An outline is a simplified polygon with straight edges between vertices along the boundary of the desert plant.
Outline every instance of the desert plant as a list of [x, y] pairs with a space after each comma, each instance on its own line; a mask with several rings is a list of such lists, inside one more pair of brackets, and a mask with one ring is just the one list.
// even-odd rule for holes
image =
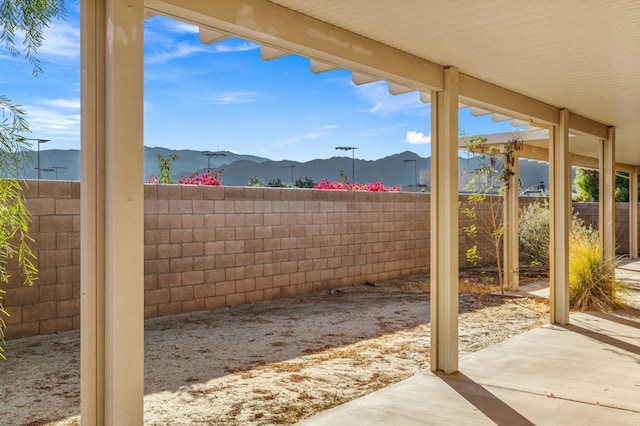
[[549, 270], [549, 246], [550, 242], [549, 227], [549, 222], [550, 216], [548, 202], [546, 200], [539, 202], [534, 202], [525, 206], [520, 209], [519, 218], [519, 248], [521, 261], [522, 261], [533, 267], [538, 267], [544, 270]]
[[[529, 266], [538, 267], [543, 270], [548, 271], [550, 264], [549, 258], [550, 236], [549, 225], [550, 217], [549, 204], [547, 200], [542, 200], [531, 203], [521, 208], [519, 216], [519, 243], [520, 257], [522, 262], [526, 262]], [[572, 215], [571, 232], [575, 235], [594, 232], [585, 225], [583, 221], [575, 211]]]
[[281, 178], [273, 178], [267, 183], [267, 187], [275, 187], [282, 188], [287, 186], [282, 182]]
[[610, 311], [620, 306], [621, 302], [618, 294], [625, 289], [624, 285], [615, 279], [615, 260], [603, 258], [602, 248], [598, 240], [598, 233], [591, 230], [585, 231], [585, 228], [578, 228], [579, 232], [572, 232], [569, 247], [569, 271], [570, 305], [571, 309], [580, 310], [587, 310]]
[[[515, 150], [521, 143], [521, 139], [516, 135], [507, 143], [503, 145], [496, 145], [486, 144], [486, 138], [478, 136], [462, 138], [466, 150], [477, 155], [479, 166], [474, 172], [474, 176], [468, 183], [466, 189], [472, 193], [466, 197], [470, 207], [462, 208], [461, 213], [471, 221], [471, 225], [463, 227], [463, 233], [476, 243], [466, 251], [466, 258], [468, 262], [475, 265], [481, 260], [478, 250], [478, 239], [483, 238], [490, 242], [492, 249], [491, 254], [498, 270], [499, 283], [503, 296], [505, 291], [503, 274], [502, 255], [503, 237], [505, 230], [503, 214], [504, 206], [504, 199], [510, 191], [518, 188], [510, 188], [510, 179], [514, 174]], [[487, 208], [487, 214], [482, 215], [483, 221], [478, 227], [479, 216], [476, 211], [476, 206], [481, 204]]]
[[177, 154], [171, 154], [164, 158], [161, 154], [157, 154], [156, 157], [158, 161], [160, 171], [160, 175], [158, 180], [160, 184], [172, 184], [174, 183], [171, 172], [171, 163], [179, 158]]
[[[620, 302], [618, 294], [625, 289], [625, 285], [615, 280], [615, 260], [604, 259], [597, 231], [585, 225], [582, 219], [575, 212], [572, 216], [571, 230], [569, 241], [569, 273], [570, 303], [571, 309], [580, 310], [586, 310], [590, 309], [608, 311], [619, 306]], [[520, 220], [520, 240], [521, 254], [533, 264], [548, 270], [549, 266], [549, 206], [547, 200], [527, 205], [521, 209]]]
[[248, 180], [247, 186], [256, 187], [263, 187], [266, 185], [265, 184], [257, 175], [252, 175], [254, 176], [251, 176], [249, 182]]
[[299, 177], [296, 180], [294, 186], [298, 188], [313, 188], [316, 184], [310, 176], [305, 176], [305, 178], [303, 179]]

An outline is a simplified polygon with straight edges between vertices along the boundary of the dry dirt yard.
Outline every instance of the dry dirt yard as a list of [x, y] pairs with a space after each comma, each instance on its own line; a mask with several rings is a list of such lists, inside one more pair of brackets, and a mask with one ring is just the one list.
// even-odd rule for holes
[[[283, 300], [271, 301], [206, 312], [148, 320], [145, 327], [145, 384], [144, 415], [146, 425], [273, 425], [292, 424], [321, 411], [357, 398], [429, 368], [429, 295], [426, 291], [428, 276], [416, 276], [406, 279], [340, 289]], [[0, 425], [79, 425], [79, 331], [15, 340], [7, 344], [8, 361], [0, 362]], [[522, 297], [504, 297], [487, 294], [461, 294], [460, 299], [460, 350], [462, 355], [476, 351], [548, 322], [548, 304], [544, 300]]]

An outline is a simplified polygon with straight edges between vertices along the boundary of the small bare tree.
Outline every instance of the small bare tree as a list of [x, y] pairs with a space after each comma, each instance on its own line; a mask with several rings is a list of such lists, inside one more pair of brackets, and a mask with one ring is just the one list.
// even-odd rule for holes
[[[462, 215], [470, 219], [471, 225], [463, 227], [464, 234], [476, 243], [466, 251], [466, 258], [469, 263], [476, 265], [482, 258], [478, 251], [478, 240], [483, 239], [488, 240], [492, 248], [491, 255], [498, 270], [499, 284], [503, 296], [505, 290], [502, 264], [503, 236], [505, 231], [504, 218], [504, 201], [510, 190], [519, 190], [515, 188], [510, 188], [510, 179], [514, 175], [515, 157], [514, 152], [521, 139], [515, 135], [507, 144], [486, 144], [486, 138], [479, 136], [463, 138], [465, 149], [474, 154], [479, 162], [479, 167], [473, 171], [473, 176], [465, 187], [470, 193], [467, 197], [470, 207], [461, 208]], [[479, 214], [477, 206], [484, 206], [487, 211], [483, 214]]]

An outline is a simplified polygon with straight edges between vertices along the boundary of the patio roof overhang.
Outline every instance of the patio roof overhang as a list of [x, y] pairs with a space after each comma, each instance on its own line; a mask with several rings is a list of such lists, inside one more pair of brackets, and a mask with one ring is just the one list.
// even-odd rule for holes
[[84, 424], [141, 424], [143, 387], [143, 193], [140, 181], [142, 162], [142, 23], [145, 15], [161, 14], [200, 26], [202, 41], [210, 42], [229, 34], [260, 43], [265, 60], [293, 53], [308, 57], [315, 72], [342, 67], [353, 71], [356, 84], [380, 79], [388, 81], [391, 94], [419, 90], [423, 101], [432, 102], [432, 271], [432, 370], [457, 371], [457, 257], [449, 254], [457, 252], [457, 188], [458, 108], [468, 106], [549, 129], [548, 156], [550, 163], [552, 258], [551, 283], [552, 322], [568, 323], [567, 257], [570, 202], [571, 133], [587, 138], [596, 149], [603, 185], [601, 216], [604, 246], [611, 250], [614, 245], [613, 184], [616, 160], [634, 167], [640, 164], [636, 136], [640, 131], [640, 78], [636, 72], [640, 67], [640, 2], [626, 0], [603, 5], [545, 1], [524, 5], [507, 0], [445, 2], [413, 0], [404, 1], [272, 0], [203, 1], [199, 0], [82, 0], [82, 285], [82, 420]]
[[[363, 83], [382, 80], [388, 81], [391, 94], [419, 91], [424, 102], [430, 101], [432, 91], [443, 90], [442, 70], [449, 64], [453, 64], [460, 70], [459, 83], [459, 98], [461, 107], [467, 106], [542, 126], [559, 125], [559, 111], [568, 107], [562, 103], [552, 104], [542, 97], [523, 94], [522, 86], [512, 91], [498, 78], [480, 78], [470, 69], [466, 69], [450, 58], [438, 64], [427, 56], [417, 56], [414, 52], [425, 52], [425, 39], [430, 40], [430, 27], [420, 27], [426, 16], [422, 13], [406, 14], [406, 10], [429, 11], [434, 4], [426, 5], [422, 2], [410, 2], [411, 8], [399, 8], [387, 1], [377, 2], [373, 8], [380, 11], [377, 20], [371, 15], [369, 2], [349, 2], [349, 9], [367, 11], [355, 14], [343, 27], [335, 24], [324, 15], [310, 14], [308, 9], [314, 5], [326, 12], [341, 9], [336, 1], [304, 2], [272, 2], [259, 0], [217, 3], [211, 2], [168, 0], [145, 0], [145, 6], [148, 16], [160, 14], [197, 25], [201, 28], [201, 40], [214, 41], [231, 34], [261, 44], [263, 58], [270, 59], [293, 53], [310, 58], [312, 69], [318, 72], [336, 68], [343, 68], [353, 71], [355, 83]], [[615, 121], [596, 121], [579, 110], [593, 111], [593, 104], [580, 105], [578, 109], [569, 108], [571, 130], [603, 139], [607, 138], [607, 130]], [[405, 25], [421, 29], [411, 37], [392, 36], [393, 32], [378, 22], [394, 21], [397, 34], [405, 34], [399, 29]], [[464, 34], [452, 33], [446, 43], [465, 44]], [[527, 72], [528, 78], [534, 80], [539, 77], [540, 67], [534, 67]], [[564, 74], [558, 78], [558, 84], [547, 91], [554, 94], [567, 78]], [[495, 14], [492, 7], [485, 5], [481, 8], [488, 19]], [[504, 43], [505, 36], [496, 33], [496, 40], [487, 40], [487, 43]], [[465, 25], [455, 13], [454, 25]], [[363, 27], [357, 26], [361, 19], [371, 23]], [[514, 62], [520, 60], [505, 48]], [[368, 35], [377, 31], [382, 34], [378, 37]], [[523, 50], [521, 56], [529, 57], [530, 53]], [[387, 8], [381, 7], [379, 3], [387, 3]], [[486, 56], [486, 62], [491, 63], [492, 58]], [[490, 81], [500, 81], [499, 85]], [[640, 154], [637, 159], [640, 165]]]

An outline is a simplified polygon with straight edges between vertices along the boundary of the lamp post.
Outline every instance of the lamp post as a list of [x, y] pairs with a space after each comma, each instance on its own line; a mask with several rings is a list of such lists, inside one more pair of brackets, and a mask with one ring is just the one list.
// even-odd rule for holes
[[208, 157], [207, 164], [207, 169], [210, 169], [210, 161], [211, 157], [223, 157], [227, 155], [223, 152], [203, 151], [202, 154]]
[[355, 156], [355, 150], [359, 148], [351, 146], [350, 146], [339, 146], [334, 149], [338, 150], [342, 150], [347, 151], [351, 150], [352, 152], [352, 170], [351, 183], [355, 183], [355, 159], [354, 154]]
[[53, 168], [42, 168], [38, 169], [39, 173], [42, 171], [49, 172], [53, 172], [57, 171]]
[[413, 162], [414, 164], [414, 173], [415, 183], [416, 189], [418, 186], [418, 181], [417, 164], [417, 160], [415, 159], [406, 159], [402, 161], [405, 163]]
[[32, 138], [23, 138], [21, 139], [26, 140], [37, 141], [37, 168], [38, 172], [37, 177], [39, 181], [41, 178], [40, 157], [40, 144], [50, 142], [50, 139]]
[[67, 167], [61, 166], [52, 166], [54, 167], [50, 167], [55, 170], [55, 179], [58, 180], [58, 170], [61, 169], [67, 169]]
[[293, 168], [297, 167], [295, 166], [297, 165], [289, 164], [287, 165], [282, 165], [281, 168], [290, 168], [291, 172], [291, 185], [293, 186], [294, 183], [293, 178]]

